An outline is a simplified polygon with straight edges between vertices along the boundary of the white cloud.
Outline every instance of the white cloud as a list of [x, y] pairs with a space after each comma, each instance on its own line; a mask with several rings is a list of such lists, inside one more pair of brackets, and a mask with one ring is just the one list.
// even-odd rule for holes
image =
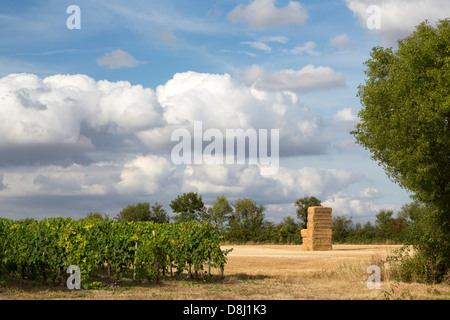
[[246, 190], [245, 186], [239, 184], [240, 179], [238, 178], [242, 175], [245, 165], [222, 165], [212, 164], [210, 165], [205, 165], [201, 166], [195, 165], [189, 165], [185, 168], [183, 177], [184, 179], [182, 189], [185, 191], [190, 190], [194, 190], [206, 196], [225, 194], [229, 197], [237, 196], [244, 193]]
[[304, 24], [309, 15], [299, 2], [292, 1], [291, 0], [287, 6], [280, 8], [275, 7], [274, 0], [255, 0], [248, 5], [239, 5], [230, 12], [227, 17], [232, 23], [247, 22], [252, 27], [258, 29], [264, 29], [272, 27], [276, 27], [289, 24], [295, 24], [300, 25]]
[[319, 52], [314, 50], [314, 49], [316, 46], [317, 45], [313, 42], [309, 41], [304, 44], [305, 45], [297, 46], [292, 49], [287, 50], [289, 49], [282, 50], [286, 53], [295, 54], [302, 54], [305, 52], [309, 54], [309, 55], [316, 56], [320, 54]]
[[20, 143], [61, 143], [87, 145], [90, 143], [83, 137], [78, 135], [79, 128], [77, 122], [72, 120], [79, 116], [73, 112], [71, 101], [78, 93], [73, 87], [67, 89], [62, 100], [52, 98], [51, 88], [49, 84], [34, 75], [22, 74], [12, 74], [8, 76], [0, 79], [0, 96], [2, 100], [2, 109], [0, 115], [0, 145]]
[[[351, 171], [307, 167], [299, 169], [280, 168], [278, 174], [271, 176], [261, 176], [258, 167], [253, 165], [190, 165], [179, 171], [167, 158], [153, 155], [138, 155], [126, 161], [114, 162], [99, 162], [84, 166], [75, 164], [67, 167], [57, 166], [14, 166], [8, 168], [8, 172], [3, 174], [3, 184], [9, 187], [0, 191], [0, 202], [5, 203], [16, 199], [23, 205], [30, 201], [35, 201], [39, 198], [62, 202], [52, 204], [57, 211], [62, 207], [66, 209], [65, 214], [75, 207], [67, 208], [67, 196], [71, 199], [80, 199], [83, 212], [109, 210], [121, 202], [123, 207], [140, 199], [144, 201], [157, 201], [165, 204], [165, 209], [171, 211], [167, 204], [179, 194], [192, 191], [198, 192], [211, 203], [219, 195], [225, 195], [230, 202], [245, 196], [268, 206], [267, 214], [280, 220], [287, 214], [282, 209], [287, 207], [294, 216], [295, 210], [292, 205], [298, 197], [313, 195], [333, 202], [333, 209], [337, 214], [350, 206], [353, 212], [365, 212], [358, 207], [367, 208], [370, 204], [370, 200], [377, 197], [376, 190], [367, 189], [355, 198], [338, 193], [361, 180], [362, 175]], [[88, 209], [90, 199], [95, 199], [92, 209]], [[40, 209], [49, 205], [40, 203]]]
[[[294, 203], [296, 199], [304, 195], [313, 195], [321, 199], [326, 199], [345, 189], [352, 184], [361, 180], [362, 175], [358, 173], [344, 170], [338, 170], [308, 167], [297, 169], [280, 168], [279, 172], [272, 176], [261, 176], [258, 168], [254, 165], [190, 165], [184, 170], [183, 183], [183, 190], [193, 190], [200, 193], [206, 197], [213, 197], [216, 195], [224, 194], [232, 200], [245, 195], [266, 203]], [[273, 190], [278, 190], [274, 194]]]
[[328, 197], [348, 187], [349, 185], [358, 181], [362, 178], [361, 174], [355, 172], [340, 170], [315, 168], [311, 167], [306, 167], [295, 170], [284, 168], [280, 168], [279, 173], [272, 178], [279, 181], [281, 193], [288, 199], [295, 199], [300, 194], [313, 195], [321, 199]]
[[254, 65], [246, 69], [244, 76], [247, 83], [250, 84], [254, 83], [257, 88], [265, 90], [291, 90], [297, 92], [307, 92], [317, 90], [324, 90], [345, 87], [345, 79], [343, 74], [332, 69], [331, 68], [322, 66], [316, 67], [310, 64], [298, 70], [287, 69], [278, 71], [266, 72], [262, 66]]
[[123, 50], [117, 49], [109, 53], [105, 53], [102, 58], [97, 59], [97, 64], [100, 66], [105, 66], [111, 69], [115, 69], [123, 67], [130, 67], [128, 68], [134, 67], [140, 64], [145, 64], [146, 62], [137, 60], [131, 55]]
[[353, 113], [351, 108], [343, 108], [345, 109], [338, 110], [337, 113], [333, 116], [333, 120], [337, 122], [353, 122], [357, 121], [357, 116], [354, 114]]
[[259, 50], [265, 51], [266, 52], [270, 52], [272, 51], [271, 47], [267, 45], [267, 44], [263, 42], [257, 41], [249, 42], [251, 41], [247, 41], [245, 42], [241, 42], [241, 44], [244, 44], [249, 45], [253, 48]]
[[[357, 220], [365, 219], [369, 218], [373, 221], [374, 216], [382, 209], [389, 210], [393, 210], [397, 209], [396, 206], [385, 203], [379, 204], [372, 201], [380, 196], [376, 189], [366, 189], [356, 196], [352, 196], [343, 192], [339, 192], [329, 197], [324, 201], [322, 201], [322, 205], [332, 207], [333, 209], [332, 216], [341, 216], [346, 215]], [[362, 197], [360, 196], [365, 193], [367, 197]], [[375, 196], [370, 194], [376, 192]]]
[[363, 28], [367, 28], [367, 19], [374, 13], [366, 11], [370, 5], [377, 5], [380, 9], [381, 24], [379, 29], [368, 30], [380, 35], [381, 43], [386, 46], [395, 46], [398, 40], [410, 35], [414, 30], [416, 26], [426, 19], [433, 25], [440, 19], [448, 18], [450, 10], [450, 2], [439, 0], [385, 0], [381, 1], [367, 0], [345, 0], [348, 7], [358, 19]]
[[[257, 65], [246, 71], [247, 81], [260, 77], [261, 82], [245, 84], [227, 74], [216, 74], [189, 72], [175, 74], [169, 81], [154, 90], [125, 82], [96, 81], [85, 75], [57, 75], [41, 79], [32, 74], [13, 74], [0, 79], [0, 124], [0, 164], [9, 170], [0, 172], [0, 199], [40, 196], [102, 197], [106, 199], [152, 195], [169, 199], [180, 193], [194, 190], [211, 198], [224, 194], [233, 198], [247, 196], [264, 203], [291, 203], [302, 194], [306, 195], [315, 194], [323, 198], [327, 198], [361, 179], [361, 174], [349, 171], [313, 168], [289, 169], [281, 167], [274, 176], [262, 176], [257, 165], [196, 165], [177, 167], [170, 161], [169, 154], [174, 143], [170, 141], [171, 133], [178, 128], [192, 129], [193, 121], [202, 120], [204, 130], [215, 127], [225, 133], [225, 129], [280, 129], [280, 156], [327, 153], [327, 147], [336, 139], [327, 126], [327, 120], [304, 106], [294, 92], [283, 90], [293, 89], [306, 91], [336, 86], [325, 83], [336, 73], [331, 68], [308, 66], [291, 75], [291, 81], [299, 82], [302, 87], [292, 88], [283, 86], [279, 78], [290, 72], [270, 73]], [[343, 109], [335, 113], [334, 122], [341, 123], [355, 120], [351, 110]], [[360, 195], [360, 199], [370, 196], [374, 193], [368, 191]], [[278, 80], [278, 88], [268, 86]], [[265, 83], [267, 88], [260, 88], [258, 83]]]
[[[325, 152], [327, 144], [333, 139], [326, 128], [322, 128], [321, 117], [314, 112], [303, 106], [294, 93], [286, 91], [267, 90], [247, 84], [240, 83], [227, 74], [221, 75], [190, 72], [177, 74], [164, 85], [159, 86], [156, 91], [159, 102], [164, 110], [164, 118], [167, 124], [164, 129], [150, 129], [142, 132], [138, 135], [147, 146], [154, 148], [164, 148], [160, 145], [163, 135], [169, 136], [175, 128], [184, 128], [192, 132], [194, 121], [202, 120], [203, 130], [210, 128], [217, 128], [224, 133], [226, 129], [242, 128], [265, 129], [280, 129], [280, 152], [281, 156], [297, 154], [316, 154]], [[285, 90], [289, 88], [281, 88]]]
[[[272, 176], [262, 176], [257, 165], [205, 165], [189, 165], [179, 172], [167, 157], [148, 155], [138, 155], [128, 160], [109, 162], [98, 162], [87, 165], [72, 164], [66, 167], [54, 165], [40, 166], [11, 166], [6, 173], [1, 174], [3, 185], [8, 187], [0, 190], [0, 197], [22, 197], [38, 195], [67, 196], [104, 196], [113, 197], [120, 195], [138, 196], [157, 195], [161, 198], [174, 198], [178, 193], [193, 191], [198, 192], [206, 198], [214, 199], [218, 195], [225, 194], [230, 200], [245, 196], [253, 198], [265, 203], [292, 203], [301, 195], [313, 195], [323, 199], [329, 198], [362, 179], [362, 175], [351, 171], [306, 167], [299, 169], [280, 168], [279, 172]], [[363, 201], [378, 198], [377, 190], [365, 189], [356, 199]]]
[[356, 196], [357, 199], [366, 200], [376, 199], [382, 197], [382, 194], [377, 189], [371, 188], [367, 188], [363, 190]]
[[263, 66], [254, 64], [250, 66], [245, 69], [243, 77], [244, 77], [244, 81], [249, 85], [253, 85], [258, 82], [262, 80], [266, 73], [265, 69]]
[[173, 187], [177, 185], [176, 181], [170, 182], [174, 174], [175, 168], [168, 160], [162, 157], [151, 155], [146, 156], [138, 156], [124, 164], [122, 172], [120, 176], [120, 181], [117, 183], [116, 188], [119, 193], [136, 194], [154, 194], [158, 193], [163, 194], [165, 189], [172, 185], [172, 193], [174, 191]]
[[0, 115], [0, 163], [48, 163], [69, 165], [74, 162], [86, 164], [100, 159], [107, 153], [115, 159], [122, 154], [155, 152], [168, 155], [175, 144], [170, 140], [172, 132], [179, 127], [192, 131], [194, 121], [203, 121], [203, 130], [214, 128], [221, 130], [224, 135], [226, 129], [280, 129], [280, 156], [304, 154], [322, 154], [334, 139], [334, 133], [326, 127], [322, 117], [304, 106], [293, 91], [304, 92], [334, 88], [345, 85], [342, 74], [327, 67], [307, 66], [297, 71], [283, 70], [276, 72], [266, 72], [263, 67], [255, 65], [246, 70], [243, 84], [227, 74], [214, 74], [190, 72], [179, 73], [166, 83], [157, 87], [156, 91], [124, 81], [112, 82], [104, 80], [97, 81], [85, 75], [55, 75], [42, 79], [30, 74], [13, 74], [0, 79], [0, 98], [4, 103]]
[[328, 41], [328, 45], [333, 47], [344, 48], [348, 48], [350, 45], [350, 41], [349, 37], [345, 34], [342, 34], [332, 38]]
[[121, 145], [122, 138], [114, 137], [115, 134], [131, 134], [150, 127], [157, 127], [163, 124], [162, 110], [157, 101], [155, 93], [152, 89], [144, 88], [140, 85], [134, 86], [125, 81], [111, 82], [105, 80], [97, 82], [86, 75], [56, 75], [41, 79], [31, 74], [12, 74], [0, 79], [0, 98], [3, 102], [0, 114], [0, 163], [29, 163], [45, 161], [78, 161], [97, 149], [110, 150]]
[[4, 182], [9, 187], [2, 190], [2, 195], [6, 197], [28, 196], [41, 195], [74, 196], [82, 196], [105, 195], [114, 191], [113, 186], [116, 181], [115, 177], [120, 171], [120, 164], [109, 162], [98, 162], [87, 165], [74, 164], [67, 166], [52, 165], [30, 166], [9, 166], [7, 172], [3, 174]]
[[[105, 152], [113, 153], [115, 157], [122, 152], [131, 153], [152, 151], [169, 154], [173, 144], [170, 140], [171, 132], [177, 128], [192, 130], [194, 121], [202, 121], [204, 128], [217, 128], [223, 132], [227, 129], [280, 129], [280, 156], [290, 154], [311, 154], [324, 153], [333, 136], [321, 127], [321, 117], [303, 106], [294, 93], [280, 90], [301, 90], [305, 91], [335, 86], [319, 81], [320, 74], [328, 79], [335, 74], [332, 70], [312, 67], [309, 74], [306, 67], [289, 79], [289, 71], [285, 71], [288, 79], [283, 79], [284, 73], [263, 73], [263, 81], [255, 87], [241, 83], [228, 75], [189, 72], [176, 74], [166, 84], [158, 86], [157, 91], [127, 82], [96, 81], [85, 75], [56, 75], [42, 79], [30, 74], [13, 74], [0, 79], [0, 98], [4, 103], [0, 115], [0, 164], [15, 163], [88, 163], [102, 157]], [[280, 81], [299, 81], [304, 87], [291, 88]], [[250, 72], [246, 71], [247, 81]]]
[[353, 129], [357, 122], [358, 118], [356, 114], [354, 114], [352, 108], [346, 108], [338, 110], [333, 116], [332, 115], [331, 122], [332, 126], [340, 131], [348, 131]]
[[[99, 110], [98, 119], [101, 123], [115, 123], [122, 127], [132, 131], [137, 131], [151, 127], [158, 126], [162, 121], [161, 116], [162, 110], [157, 101], [156, 93], [151, 89], [144, 88], [140, 85], [132, 86], [128, 84], [123, 86], [113, 87], [108, 90], [108, 94], [103, 95], [98, 102], [98, 106]], [[108, 86], [112, 83], [107, 83]]]
[[264, 36], [266, 37], [262, 37], [261, 40], [263, 42], [272, 42], [283, 43], [283, 44], [288, 42], [288, 38], [285, 36]]

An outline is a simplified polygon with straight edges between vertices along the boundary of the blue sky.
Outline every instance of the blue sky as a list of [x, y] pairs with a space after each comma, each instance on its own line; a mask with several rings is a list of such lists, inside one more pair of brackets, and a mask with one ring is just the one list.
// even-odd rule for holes
[[[408, 194], [389, 180], [367, 151], [355, 144], [349, 132], [357, 122], [357, 112], [361, 108], [356, 89], [364, 80], [364, 65], [373, 46], [396, 46], [396, 41], [410, 34], [418, 23], [426, 19], [433, 23], [445, 17], [449, 5], [438, 0], [419, 1], [375, 0], [286, 1], [282, 0], [172, 1], [116, 0], [50, 1], [2, 1], [0, 12], [0, 186], [0, 215], [12, 218], [66, 216], [79, 218], [91, 211], [98, 211], [114, 217], [126, 205], [144, 201], [162, 203], [170, 213], [169, 202], [179, 194], [191, 191], [199, 192], [209, 206], [222, 193], [232, 202], [241, 197], [250, 197], [267, 206], [266, 217], [276, 223], [288, 215], [295, 216], [294, 200], [312, 194], [333, 208], [333, 215], [350, 215], [355, 222], [373, 221], [379, 209], [399, 210], [402, 204], [410, 202]], [[280, 169], [276, 176], [262, 177], [252, 165], [175, 165], [171, 160], [171, 133], [178, 128], [192, 129], [193, 121], [203, 121], [205, 127], [223, 130], [230, 128], [280, 129]], [[366, 23], [370, 16], [366, 9], [374, 3], [380, 10], [381, 28], [369, 30]], [[80, 7], [81, 29], [69, 29], [66, 23], [73, 13], [66, 12], [70, 4]]]

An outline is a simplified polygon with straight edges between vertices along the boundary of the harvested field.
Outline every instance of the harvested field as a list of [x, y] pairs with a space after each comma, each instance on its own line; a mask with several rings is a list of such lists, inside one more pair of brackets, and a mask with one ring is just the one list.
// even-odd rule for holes
[[[446, 284], [430, 285], [414, 283], [399, 283], [389, 279], [383, 262], [388, 253], [401, 246], [377, 245], [333, 245], [333, 251], [302, 251], [300, 246], [292, 245], [226, 245], [223, 249], [234, 248], [228, 256], [228, 263], [225, 268], [225, 278], [219, 279], [219, 270], [211, 270], [214, 276], [210, 279], [203, 278], [195, 280], [186, 278], [179, 280], [164, 280], [157, 284], [153, 283], [135, 284], [131, 282], [117, 285], [113, 283], [94, 289], [69, 291], [67, 288], [50, 286], [29, 286], [10, 284], [6, 286], [0, 285], [0, 299], [204, 299], [260, 299], [264, 300], [281, 299], [438, 299], [450, 299], [450, 286]], [[366, 271], [369, 265], [378, 265], [381, 269], [381, 289], [367, 289], [367, 279], [369, 275]]]

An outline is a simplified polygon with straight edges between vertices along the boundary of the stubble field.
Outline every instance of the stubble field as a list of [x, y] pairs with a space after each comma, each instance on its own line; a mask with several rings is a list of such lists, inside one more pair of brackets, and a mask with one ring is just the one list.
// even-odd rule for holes
[[[130, 281], [122, 281], [119, 285], [112, 280], [95, 288], [70, 291], [62, 286], [44, 286], [15, 283], [0, 286], [0, 299], [160, 299], [164, 300], [179, 299], [218, 299], [222, 300], [243, 299], [275, 300], [280, 299], [336, 299], [340, 300], [369, 299], [450, 299], [450, 286], [446, 284], [431, 285], [414, 283], [399, 283], [389, 277], [384, 261], [387, 255], [400, 246], [378, 245], [333, 245], [333, 251], [311, 252], [302, 251], [299, 245], [226, 245], [223, 249], [234, 248], [228, 256], [228, 262], [225, 268], [224, 278], [219, 278], [219, 270], [212, 269], [213, 278], [208, 278], [201, 276], [195, 280], [186, 278], [175, 280], [166, 279], [156, 283], [137, 284]], [[366, 268], [371, 265], [378, 265], [381, 270], [381, 289], [368, 289], [367, 284], [368, 274]]]

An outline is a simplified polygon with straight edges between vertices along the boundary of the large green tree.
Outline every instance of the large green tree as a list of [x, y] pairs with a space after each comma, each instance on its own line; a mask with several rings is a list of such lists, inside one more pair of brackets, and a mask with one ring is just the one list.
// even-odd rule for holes
[[444, 273], [448, 271], [450, 246], [449, 236], [450, 230], [449, 210], [450, 200], [450, 20], [446, 19], [438, 22], [434, 28], [426, 22], [421, 23], [412, 35], [398, 42], [398, 49], [377, 47], [373, 48], [370, 59], [365, 62], [367, 79], [364, 84], [360, 85], [358, 94], [362, 105], [359, 115], [360, 121], [352, 132], [357, 142], [370, 151], [374, 160], [378, 162], [392, 180], [413, 193], [415, 198], [429, 207], [427, 220], [427, 230], [422, 230], [422, 234], [428, 234], [433, 230], [444, 238], [438, 240], [434, 237], [420, 248], [420, 254], [426, 255], [433, 267]]
[[175, 222], [186, 222], [196, 220], [201, 220], [202, 215], [204, 215], [205, 209], [204, 203], [202, 199], [202, 196], [195, 192], [189, 192], [187, 193], [183, 193], [183, 195], [178, 195], [177, 198], [171, 201], [170, 206], [174, 213], [178, 213], [174, 218]]
[[216, 198], [216, 200], [212, 206], [208, 208], [205, 221], [206, 219], [208, 222], [217, 224], [219, 231], [223, 234], [225, 233], [228, 223], [228, 221], [233, 211], [233, 208], [224, 195], [223, 195]]
[[264, 229], [264, 213], [266, 209], [263, 205], [259, 205], [253, 200], [249, 198], [239, 198], [234, 205], [234, 211], [229, 220], [229, 230], [228, 235], [230, 240], [249, 241], [257, 239]]
[[450, 19], [439, 22], [436, 29], [425, 23], [420, 24], [412, 35], [400, 41], [398, 49], [377, 47], [372, 49], [371, 58], [365, 62], [367, 79], [364, 85], [360, 85], [358, 94], [363, 107], [359, 113], [360, 121], [352, 133], [360, 144], [370, 151], [374, 160], [380, 164], [391, 178], [402, 186], [414, 192], [416, 197], [422, 202], [436, 205], [448, 211], [450, 203], [450, 128]]

